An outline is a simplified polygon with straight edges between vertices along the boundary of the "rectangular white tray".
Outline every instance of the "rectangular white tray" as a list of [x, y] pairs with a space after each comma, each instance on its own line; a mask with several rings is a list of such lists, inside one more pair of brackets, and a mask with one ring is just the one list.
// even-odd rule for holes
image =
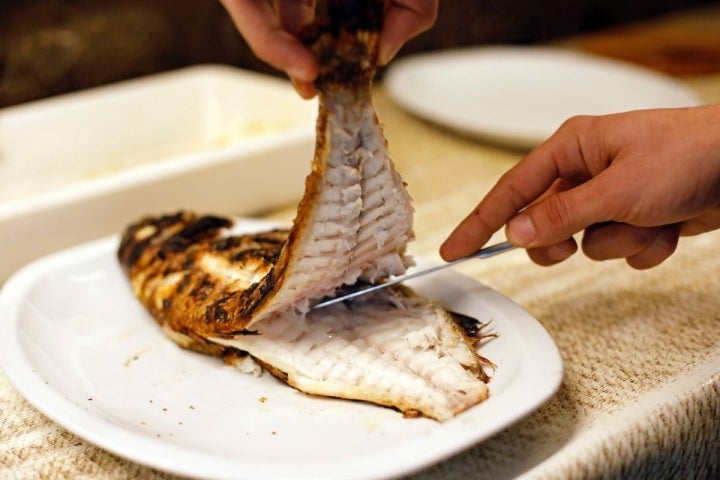
[[187, 209], [231, 215], [251, 215], [299, 200], [313, 153], [316, 103], [301, 100], [286, 81], [225, 66], [208, 65], [192, 67], [0, 110], [0, 283], [26, 262], [55, 250], [117, 232], [139, 216]]

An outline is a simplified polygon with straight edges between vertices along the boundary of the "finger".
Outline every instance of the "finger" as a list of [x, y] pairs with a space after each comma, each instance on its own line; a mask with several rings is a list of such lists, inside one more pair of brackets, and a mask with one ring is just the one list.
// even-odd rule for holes
[[255, 55], [272, 66], [287, 73], [290, 77], [301, 82], [312, 82], [317, 77], [318, 67], [315, 57], [311, 50], [303, 45], [296, 36], [285, 30], [271, 5], [266, 0], [220, 0], [227, 10], [242, 35]]
[[701, 214], [682, 223], [681, 228], [681, 236], [688, 236], [701, 234], [720, 228], [720, 207], [716, 207], [706, 211]]
[[310, 82], [302, 82], [293, 78], [291, 78], [292, 85], [298, 94], [304, 99], [310, 99], [314, 97], [317, 93], [314, 83]]
[[583, 230], [590, 225], [615, 219], [617, 210], [627, 203], [627, 191], [616, 186], [620, 184], [612, 173], [604, 171], [590, 181], [577, 186], [569, 190], [559, 192], [533, 204], [507, 222], [506, 236], [515, 245], [530, 248], [554, 244]]
[[[582, 164], [583, 153], [579, 146], [580, 142], [566, 129], [561, 129], [547, 141], [535, 149], [516, 165], [505, 173], [479, 204], [454, 230], [440, 248], [440, 254], [446, 260], [453, 260], [470, 254], [481, 248], [495, 232], [503, 226], [521, 210], [534, 202], [546, 201], [565, 188], [557, 188], [563, 183], [558, 180], [564, 177], [575, 179], [583, 175], [574, 169], [563, 165], [571, 162], [563, 159], [577, 159]], [[573, 235], [569, 234], [546, 245], [557, 243]]]
[[595, 224], [586, 228], [582, 241], [582, 249], [584, 254], [594, 260], [604, 260], [630, 257], [643, 251], [655, 240], [662, 227], [640, 227], [623, 223], [607, 222], [608, 223]]
[[673, 254], [677, 246], [680, 233], [680, 226], [677, 224], [663, 226], [650, 244], [642, 251], [626, 259], [627, 263], [632, 267], [636, 269], [645, 269], [657, 266]]
[[391, 3], [385, 15], [383, 29], [381, 33], [378, 60], [381, 65], [386, 65], [397, 53], [405, 42], [430, 28], [436, 20], [438, 11], [438, 0], [398, 0]]
[[[544, 196], [545, 192], [553, 186], [557, 176], [557, 172], [554, 167], [543, 162], [543, 157], [532, 157], [531, 154], [503, 175], [498, 182], [487, 194], [472, 212], [461, 221], [440, 247], [440, 254], [446, 260], [450, 261], [470, 254], [480, 249], [496, 231], [521, 210], [537, 198]], [[548, 170], [542, 171], [541, 166], [547, 166]]]
[[531, 260], [542, 266], [550, 266], [556, 264], [565, 260], [574, 254], [577, 250], [577, 244], [573, 238], [569, 238], [557, 244], [546, 247], [535, 248], [527, 250], [527, 253]]
[[[316, 4], [315, 0], [275, 0], [275, 6], [279, 16], [282, 27], [290, 33], [297, 34], [314, 19], [316, 11]], [[291, 80], [294, 88], [301, 98], [306, 99], [312, 99], [317, 93], [314, 83], [294, 78], [291, 74]]]
[[315, 15], [315, 8], [316, 2], [313, 0], [275, 0], [274, 2], [282, 27], [289, 32], [295, 34], [299, 33], [301, 29], [311, 22]]

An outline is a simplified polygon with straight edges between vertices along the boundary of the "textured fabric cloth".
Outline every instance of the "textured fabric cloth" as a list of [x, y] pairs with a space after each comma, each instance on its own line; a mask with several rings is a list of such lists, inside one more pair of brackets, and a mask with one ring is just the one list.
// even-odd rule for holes
[[[414, 480], [448, 480], [521, 477], [542, 479], [605, 478], [720, 478], [720, 231], [693, 238], [683, 238], [676, 254], [658, 268], [636, 272], [621, 261], [595, 263], [579, 255], [550, 269], [533, 265], [521, 250], [488, 260], [466, 263], [458, 269], [518, 302], [541, 322], [559, 346], [565, 366], [564, 380], [557, 394], [532, 414], [488, 440], [415, 475]], [[453, 226], [469, 211], [499, 176], [522, 155], [483, 145], [421, 122], [397, 110], [380, 91], [376, 99], [380, 117], [386, 125], [392, 153], [415, 199], [417, 237], [411, 252], [437, 260], [436, 249]], [[0, 480], [61, 479], [168, 479], [173, 477], [104, 452], [51, 422], [27, 403], [0, 373]], [[720, 101], [720, 76], [691, 83], [710, 101]], [[269, 218], [290, 219], [293, 210], [272, 213]]]

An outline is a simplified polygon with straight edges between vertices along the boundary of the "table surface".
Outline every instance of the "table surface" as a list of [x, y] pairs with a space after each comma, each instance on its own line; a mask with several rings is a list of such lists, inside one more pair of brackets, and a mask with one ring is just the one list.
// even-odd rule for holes
[[[533, 414], [485, 442], [415, 475], [414, 479], [512, 478], [524, 475], [534, 478], [684, 478], [718, 478], [720, 471], [720, 287], [720, 231], [682, 240], [675, 254], [659, 267], [646, 271], [634, 271], [622, 261], [593, 262], [579, 254], [555, 267], [538, 267], [520, 250], [490, 260], [466, 263], [456, 268], [516, 301], [538, 319], [558, 344], [565, 366], [564, 380], [557, 394]], [[374, 100], [396, 163], [415, 201], [417, 238], [410, 251], [430, 259], [438, 259], [437, 248], [452, 228], [508, 168], [522, 157], [520, 153], [478, 142], [414, 118], [395, 107], [379, 86]], [[108, 454], [52, 423], [23, 400], [0, 371], [0, 479], [71, 478], [175, 478]], [[681, 78], [708, 103], [720, 103], [720, 72]], [[292, 219], [293, 207], [267, 214], [272, 219]], [[720, 7], [714, 10], [720, 22]]]

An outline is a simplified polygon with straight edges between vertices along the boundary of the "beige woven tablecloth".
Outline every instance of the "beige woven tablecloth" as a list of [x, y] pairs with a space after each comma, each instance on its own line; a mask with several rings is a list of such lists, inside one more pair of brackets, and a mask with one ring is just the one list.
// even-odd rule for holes
[[[565, 362], [564, 380], [557, 394], [536, 412], [494, 437], [413, 477], [422, 480], [529, 477], [536, 478], [720, 478], [720, 232], [682, 240], [676, 254], [659, 268], [641, 272], [630, 269], [621, 261], [596, 263], [579, 256], [550, 269], [533, 265], [521, 250], [486, 261], [465, 264], [459, 269], [516, 301], [536, 317], [555, 339]], [[519, 159], [521, 154], [484, 145], [455, 135], [404, 114], [380, 91], [375, 99], [395, 159], [415, 199], [417, 239], [411, 251], [437, 260], [437, 248], [450, 230], [506, 169]], [[0, 372], [0, 479], [175, 478], [101, 451], [48, 420], [24, 401]], [[720, 76], [687, 80], [709, 102], [720, 102]], [[292, 208], [269, 214], [270, 218], [292, 218]]]

